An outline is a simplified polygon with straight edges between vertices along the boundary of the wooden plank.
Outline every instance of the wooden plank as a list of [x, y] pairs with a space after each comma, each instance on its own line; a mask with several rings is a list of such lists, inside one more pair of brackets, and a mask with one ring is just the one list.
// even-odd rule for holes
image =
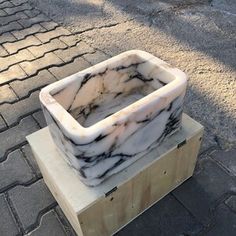
[[199, 139], [202, 135], [202, 131], [198, 133], [187, 141], [187, 144], [178, 149], [174, 149], [163, 157], [154, 162], [154, 163], [139, 173], [134, 177], [124, 184], [120, 185], [119, 188], [108, 197], [101, 198], [98, 204], [94, 204], [78, 215], [79, 222], [82, 223], [81, 228], [85, 235], [109, 235], [113, 232], [115, 232], [128, 222], [135, 218], [148, 208], [190, 177], [192, 176], [194, 170], [196, 158], [200, 145]]
[[[79, 235], [108, 235], [117, 230], [150, 206], [192, 175], [196, 161], [196, 159], [200, 144], [199, 140], [202, 135], [203, 127], [184, 113], [181, 131], [173, 135], [156, 149], [151, 152], [137, 161], [132, 165], [119, 173], [113, 176], [97, 187], [88, 187], [81, 183], [76, 172], [71, 170], [62, 157], [63, 154], [56, 148], [50, 136], [48, 128], [43, 129], [34, 133], [27, 137], [46, 183], [74, 228]], [[184, 140], [188, 140], [186, 144], [179, 148], [176, 147]], [[115, 187], [117, 187], [116, 191], [112, 192], [108, 197], [104, 196]]]

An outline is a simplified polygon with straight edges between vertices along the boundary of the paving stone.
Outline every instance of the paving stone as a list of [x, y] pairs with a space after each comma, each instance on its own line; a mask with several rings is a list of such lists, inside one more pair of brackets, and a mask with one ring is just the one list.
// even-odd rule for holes
[[51, 73], [50, 73], [46, 70], [42, 70], [44, 71], [40, 71], [38, 75], [28, 78], [25, 80], [19, 81], [21, 80], [17, 80], [11, 83], [10, 84], [10, 85], [18, 96], [21, 98], [26, 97], [30, 92], [34, 90], [39, 89], [47, 85], [56, 81], [56, 80]]
[[5, 86], [1, 86], [0, 89], [0, 104], [6, 102], [12, 102], [17, 100], [18, 99], [15, 94], [9, 86], [10, 85], [3, 85]]
[[38, 122], [39, 126], [42, 128], [46, 127], [47, 125], [44, 115], [42, 111], [39, 111], [33, 114], [34, 119]]
[[46, 55], [39, 59], [37, 59], [31, 62], [24, 62], [20, 63], [20, 65], [27, 74], [30, 75], [34, 74], [39, 70], [46, 68], [50, 66], [57, 65], [59, 65], [63, 63], [64, 62], [53, 53], [47, 53]]
[[12, 22], [7, 25], [0, 27], [0, 35], [2, 38], [2, 34], [6, 33], [10, 31], [22, 29], [22, 27], [19, 23], [15, 22]]
[[8, 53], [0, 44], [0, 57], [7, 56], [8, 54]]
[[33, 8], [28, 4], [22, 4], [22, 5], [9, 8], [5, 8], [4, 11], [5, 11], [10, 15], [14, 14], [18, 12], [24, 11], [25, 10], [29, 10]]
[[0, 221], [0, 230], [1, 236], [14, 236], [18, 234], [19, 232], [17, 228], [17, 226], [12, 216], [9, 208], [3, 194], [1, 194], [0, 197], [0, 210], [1, 214]]
[[58, 216], [63, 226], [63, 227], [67, 233], [67, 235], [71, 236], [75, 236], [77, 235], [72, 227], [70, 223], [64, 214], [59, 205], [55, 207], [55, 209]]
[[0, 163], [0, 171], [1, 175], [0, 182], [0, 190], [1, 192], [8, 188], [9, 187], [14, 185], [15, 184], [21, 184], [26, 183], [33, 179], [34, 177], [32, 171], [28, 165], [22, 154], [20, 150], [19, 149], [10, 153], [5, 161], [1, 162]]
[[22, 12], [20, 12], [16, 13], [17, 14], [7, 16], [1, 17], [0, 23], [0, 27], [4, 25], [6, 25], [10, 23], [11, 22], [16, 21], [22, 19], [28, 18], [28, 16]]
[[7, 51], [11, 54], [16, 52], [21, 49], [32, 46], [40, 45], [41, 43], [36, 37], [31, 35], [31, 36], [26, 37], [25, 39], [14, 42], [8, 43], [3, 44], [3, 45]]
[[5, 2], [0, 3], [0, 9], [4, 9], [5, 10], [4, 8], [11, 7], [14, 5], [9, 1], [5, 1]]
[[81, 41], [78, 37], [77, 35], [70, 35], [66, 36], [61, 36], [59, 39], [65, 43], [69, 46], [74, 46], [80, 41]]
[[52, 210], [42, 216], [40, 224], [41, 225], [27, 235], [32, 236], [43, 236], [47, 235], [54, 236], [66, 236], [66, 233], [56, 215], [54, 211]]
[[83, 42], [79, 42], [77, 45], [66, 50], [58, 50], [54, 52], [55, 54], [65, 62], [71, 62], [72, 59], [76, 57], [80, 56], [87, 53], [93, 53], [94, 51], [94, 49], [87, 44]]
[[25, 27], [25, 28], [28, 27], [32, 26], [34, 24], [46, 21], [50, 21], [48, 20], [50, 19], [43, 14], [41, 14], [37, 16], [32, 18], [25, 19], [19, 20], [19, 23]]
[[28, 3], [28, 0], [11, 0], [12, 3], [16, 6], [22, 5], [24, 3]]
[[41, 177], [42, 176], [40, 170], [33, 154], [30, 146], [29, 145], [28, 143], [27, 145], [26, 145], [22, 147], [22, 151], [25, 155], [25, 156], [29, 162], [35, 173], [38, 177]]
[[53, 197], [46, 186], [43, 180], [40, 180], [27, 187], [22, 186], [18, 186], [12, 189], [7, 193], [9, 193], [9, 197], [23, 226], [24, 230], [26, 230], [36, 224], [39, 213], [45, 210], [49, 207], [55, 206], [55, 201]]
[[62, 79], [73, 74], [78, 72], [89, 67], [90, 65], [89, 63], [82, 58], [76, 58], [74, 61], [68, 64], [58, 67], [53, 67], [48, 70], [58, 79]]
[[12, 34], [7, 32], [7, 33], [2, 34], [0, 38], [0, 44], [2, 44], [6, 42], [12, 42], [16, 40], [15, 38]]
[[221, 163], [232, 175], [236, 176], [236, 149], [232, 149], [232, 150], [227, 151], [219, 150], [214, 151], [216, 152], [211, 153], [211, 157]]
[[2, 117], [0, 115], [0, 131], [4, 130], [4, 128], [5, 130], [7, 126], [6, 125]]
[[24, 13], [29, 17], [35, 17], [40, 14], [40, 11], [36, 9], [33, 9], [29, 10], [25, 10]]
[[20, 118], [21, 117], [27, 114], [29, 114], [35, 111], [40, 108], [39, 95], [39, 91], [35, 91], [28, 97], [15, 103], [11, 104], [4, 104], [0, 106], [0, 112], [3, 117], [7, 123], [8, 125], [12, 125], [16, 123]]
[[231, 211], [228, 207], [223, 204], [220, 204], [217, 208], [214, 214], [215, 216], [215, 220], [213, 228], [211, 228], [209, 232], [204, 233], [204, 235], [209, 236], [224, 236], [222, 235], [229, 236], [235, 236], [236, 228], [236, 213]]
[[205, 225], [208, 225], [212, 219], [212, 210], [215, 206], [217, 200], [222, 196], [228, 192], [236, 188], [236, 182], [234, 178], [230, 176], [221, 168], [213, 161], [209, 159], [202, 160], [201, 165], [200, 165], [202, 169], [195, 175], [184, 183], [179, 187], [173, 191], [174, 196], [195, 216], [198, 221]]
[[29, 47], [28, 50], [36, 57], [40, 57], [44, 55], [45, 53], [58, 49], [63, 49], [67, 48], [67, 45], [58, 39], [54, 39], [49, 42], [42, 45], [33, 47]]
[[16, 54], [11, 55], [6, 58], [0, 58], [0, 71], [3, 70], [5, 70], [10, 66], [17, 63], [27, 60], [33, 60], [34, 58], [34, 56], [26, 49], [20, 51]]
[[38, 130], [38, 127], [36, 123], [31, 116], [24, 118], [19, 122], [19, 124], [4, 131], [0, 133], [0, 147], [1, 145], [0, 152], [0, 161], [4, 156], [5, 152], [11, 148], [20, 144], [21, 144], [26, 141], [25, 136], [26, 136]]
[[36, 24], [28, 28], [20, 30], [10, 32], [19, 40], [20, 40], [27, 37], [27, 36], [37, 33], [41, 32], [45, 32], [46, 31], [40, 24]]
[[2, 16], [6, 16], [7, 15], [4, 11], [0, 9], [0, 14], [1, 18]]
[[150, 208], [115, 235], [120, 236], [124, 235], [135, 236], [144, 236], [142, 235], [154, 236], [158, 235], [165, 236], [172, 236], [189, 235], [193, 236], [194, 235], [198, 235], [201, 230], [202, 230], [203, 226], [197, 222], [195, 218], [171, 195], [167, 195], [167, 196]]
[[225, 204], [236, 213], [236, 195], [233, 195], [231, 196], [227, 199], [225, 200]]
[[95, 53], [91, 54], [85, 54], [83, 57], [89, 62], [93, 65], [94, 65], [103, 61], [109, 59], [109, 56], [104, 53], [100, 51], [96, 51]]
[[36, 34], [36, 37], [41, 40], [41, 42], [45, 43], [49, 41], [54, 38], [56, 38], [63, 35], [71, 35], [71, 33], [69, 31], [62, 27], [59, 27], [55, 29], [55, 30], [44, 33], [40, 33]]
[[55, 28], [59, 25], [55, 22], [51, 21], [47, 22], [43, 22], [39, 24], [42, 25], [45, 29], [50, 30], [56, 29]]
[[19, 65], [13, 65], [15, 66], [11, 66], [7, 71], [1, 72], [0, 73], [0, 85], [4, 83], [9, 82], [16, 79], [22, 79], [26, 77], [27, 76], [23, 70], [21, 69]]

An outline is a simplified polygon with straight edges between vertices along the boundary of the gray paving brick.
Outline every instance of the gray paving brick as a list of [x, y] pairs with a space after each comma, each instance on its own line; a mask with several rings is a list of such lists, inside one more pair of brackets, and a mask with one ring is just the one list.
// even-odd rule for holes
[[208, 232], [204, 233], [204, 235], [209, 236], [235, 236], [236, 228], [236, 213], [231, 211], [226, 205], [222, 204], [220, 204], [217, 208], [214, 213], [215, 217], [215, 221], [213, 227]]
[[2, 44], [6, 42], [12, 42], [16, 40], [15, 38], [12, 34], [7, 32], [7, 33], [2, 34], [0, 38], [0, 44]]
[[215, 205], [217, 200], [222, 196], [228, 192], [236, 188], [236, 182], [234, 178], [230, 176], [223, 170], [213, 161], [209, 159], [206, 159], [201, 162], [202, 169], [195, 175], [175, 190], [173, 192], [174, 196], [198, 219], [198, 221], [205, 225], [208, 225], [212, 219], [212, 210]]
[[44, 236], [48, 235], [53, 236], [66, 236], [66, 233], [63, 228], [60, 222], [57, 217], [57, 216], [53, 210], [51, 210], [42, 216], [40, 224], [36, 229], [28, 234], [30, 236]]
[[8, 54], [8, 53], [0, 44], [0, 57], [7, 56]]
[[0, 115], [0, 131], [4, 130], [4, 128], [5, 130], [7, 126], [6, 125], [2, 117]]
[[233, 195], [231, 196], [227, 199], [225, 200], [225, 204], [233, 211], [236, 213], [236, 195]]
[[43, 22], [39, 24], [41, 25], [47, 30], [53, 30], [54, 29], [59, 25], [55, 22], [51, 21], [47, 22]]
[[2, 34], [6, 33], [10, 31], [22, 29], [22, 26], [17, 22], [12, 22], [7, 25], [0, 27], [0, 34], [2, 38]]
[[103, 61], [109, 59], [109, 56], [108, 56], [102, 52], [100, 51], [96, 51], [95, 53], [91, 54], [86, 54], [83, 56], [87, 61], [91, 63], [91, 65], [94, 65]]
[[23, 118], [19, 123], [19, 124], [0, 133], [0, 147], [1, 145], [0, 152], [0, 161], [4, 156], [5, 152], [11, 148], [22, 143], [26, 141], [25, 136], [26, 136], [39, 129], [36, 123], [33, 119], [32, 117], [25, 117], [27, 118]]
[[21, 69], [19, 65], [13, 65], [15, 66], [11, 66], [7, 71], [1, 72], [0, 73], [0, 85], [4, 83], [9, 82], [16, 79], [22, 79], [26, 77], [27, 76], [23, 70]]
[[66, 36], [61, 36], [60, 39], [62, 41], [68, 45], [69, 46], [74, 46], [80, 41], [81, 41], [77, 35], [70, 35]]
[[12, 125], [16, 123], [21, 117], [25, 115], [33, 112], [40, 108], [39, 97], [39, 91], [35, 91], [28, 97], [13, 104], [4, 104], [0, 106], [0, 112], [3, 117], [7, 123], [8, 125]]
[[91, 53], [95, 52], [94, 49], [87, 44], [83, 42], [79, 42], [77, 45], [66, 50], [58, 50], [54, 52], [55, 54], [65, 62], [69, 62], [74, 58], [87, 53]]
[[36, 34], [36, 37], [41, 40], [41, 41], [45, 43], [49, 41], [54, 38], [56, 38], [63, 35], [70, 35], [71, 33], [69, 31], [62, 27], [59, 27], [55, 29], [55, 30], [44, 33], [40, 33]]
[[24, 19], [19, 20], [19, 23], [25, 27], [25, 28], [28, 27], [32, 26], [34, 24], [46, 21], [47, 21], [51, 20], [43, 14], [39, 14], [41, 15], [37, 15], [37, 16], [32, 18]]
[[26, 145], [22, 147], [22, 151], [29, 162], [34, 171], [35, 174], [39, 177], [41, 177], [42, 176], [40, 170], [33, 154], [30, 146], [29, 145], [28, 143], [27, 145]]
[[4, 9], [5, 8], [14, 6], [10, 1], [6, 1], [1, 3], [0, 4], [0, 9]]
[[231, 149], [233, 150], [225, 151], [221, 150], [217, 150], [212, 153], [211, 152], [211, 157], [225, 167], [232, 175], [236, 176], [236, 149]]
[[150, 208], [145, 212], [129, 224], [119, 232], [115, 235], [120, 236], [126, 235], [133, 236], [141, 236], [145, 235], [154, 236], [158, 235], [169, 236], [169, 235], [174, 236], [191, 235], [191, 236], [195, 235], [199, 235], [199, 233], [203, 227], [173, 196], [167, 195], [166, 197]]
[[67, 45], [58, 39], [54, 39], [49, 42], [39, 46], [29, 47], [28, 50], [36, 57], [40, 57], [44, 55], [45, 53], [58, 49], [63, 49], [67, 48]]
[[0, 58], [0, 71], [5, 70], [10, 66], [17, 63], [27, 60], [33, 60], [34, 58], [34, 56], [27, 50], [25, 49], [20, 51], [16, 54], [11, 55], [6, 58]]
[[1, 214], [0, 221], [0, 230], [1, 236], [14, 236], [18, 234], [19, 232], [17, 228], [17, 226], [12, 216], [9, 208], [3, 194], [1, 194], [0, 197], [0, 210]]
[[56, 81], [56, 80], [51, 73], [50, 73], [46, 70], [42, 70], [44, 71], [40, 71], [38, 75], [28, 78], [25, 80], [19, 81], [21, 80], [17, 80], [11, 83], [10, 84], [10, 85], [19, 97], [21, 98], [25, 97], [33, 90], [41, 88], [47, 85]]
[[28, 28], [20, 30], [10, 32], [19, 40], [20, 40], [30, 35], [41, 32], [45, 32], [47, 30], [45, 29], [39, 24], [36, 24]]
[[0, 163], [0, 171], [1, 175], [0, 182], [0, 190], [1, 192], [8, 188], [9, 187], [14, 185], [15, 184], [23, 184], [28, 182], [34, 178], [32, 171], [28, 165], [22, 154], [20, 150], [15, 150], [9, 154], [6, 160]]
[[5, 8], [4, 10], [10, 15], [14, 14], [21, 11], [33, 9], [32, 8], [29, 4], [22, 4], [22, 5], [9, 8]]
[[58, 79], [62, 79], [68, 76], [78, 72], [89, 67], [90, 65], [89, 63], [82, 58], [76, 58], [74, 61], [68, 64], [58, 67], [53, 67], [48, 70]]
[[18, 6], [24, 3], [28, 3], [28, 0], [11, 0], [12, 3], [16, 6]]
[[12, 102], [17, 100], [18, 99], [15, 94], [9, 86], [10, 85], [3, 85], [5, 86], [1, 86], [0, 89], [0, 104], [6, 102]]
[[67, 235], [71, 236], [75, 236], [77, 235], [72, 227], [70, 223], [64, 214], [59, 205], [57, 206], [56, 206], [55, 210], [63, 226], [63, 227], [67, 233]]
[[31, 227], [36, 224], [37, 218], [40, 212], [41, 212], [47, 208], [55, 205], [55, 201], [53, 197], [46, 186], [43, 180], [40, 180], [28, 187], [20, 186], [18, 186], [14, 188], [9, 191], [9, 197], [23, 226], [23, 227], [26, 231]]
[[31, 36], [26, 37], [25, 39], [14, 42], [8, 43], [3, 44], [4, 48], [11, 54], [16, 52], [21, 49], [24, 48], [37, 45], [40, 45], [41, 43], [36, 37], [31, 35]]
[[8, 15], [4, 12], [4, 11], [0, 9], [0, 17]]
[[36, 9], [33, 9], [29, 10], [25, 10], [24, 13], [29, 17], [35, 17], [40, 14], [40, 11]]
[[45, 119], [45, 118], [42, 111], [39, 111], [35, 113], [34, 112], [33, 116], [36, 121], [37, 121], [41, 128], [43, 128], [47, 126]]
[[53, 53], [47, 53], [45, 56], [39, 59], [37, 59], [31, 62], [24, 62], [20, 63], [20, 65], [28, 75], [31, 75], [35, 73], [39, 70], [46, 68], [50, 66], [57, 65], [59, 65], [63, 63], [64, 62]]
[[16, 21], [22, 19], [28, 18], [28, 16], [22, 12], [20, 12], [16, 13], [17, 14], [7, 16], [1, 17], [0, 23], [0, 27], [4, 25], [9, 24], [11, 22]]

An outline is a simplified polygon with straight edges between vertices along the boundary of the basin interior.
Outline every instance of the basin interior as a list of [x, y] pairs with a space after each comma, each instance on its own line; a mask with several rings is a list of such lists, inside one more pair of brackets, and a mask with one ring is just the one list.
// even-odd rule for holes
[[98, 72], [85, 74], [83, 78], [79, 77], [64, 88], [62, 92], [52, 95], [58, 103], [59, 103], [84, 127], [88, 127], [100, 121], [149, 94], [162, 87], [171, 81], [169, 73], [150, 62], [141, 60], [141, 58], [137, 63], [137, 57], [134, 64], [132, 61], [129, 65], [125, 65], [120, 64], [114, 67], [106, 66]]

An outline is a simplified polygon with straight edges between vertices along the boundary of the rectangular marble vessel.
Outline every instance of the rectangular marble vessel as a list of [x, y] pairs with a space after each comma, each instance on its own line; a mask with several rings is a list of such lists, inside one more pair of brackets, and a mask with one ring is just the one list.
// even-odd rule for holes
[[136, 49], [121, 54], [94, 66], [52, 84], [41, 90], [40, 97], [42, 107], [54, 141], [57, 146], [65, 155], [66, 160], [79, 174], [82, 182], [90, 186], [97, 185], [110, 176], [128, 166], [158, 145], [167, 137], [179, 129], [181, 120], [183, 101], [186, 89], [187, 81], [186, 74], [150, 54]]

